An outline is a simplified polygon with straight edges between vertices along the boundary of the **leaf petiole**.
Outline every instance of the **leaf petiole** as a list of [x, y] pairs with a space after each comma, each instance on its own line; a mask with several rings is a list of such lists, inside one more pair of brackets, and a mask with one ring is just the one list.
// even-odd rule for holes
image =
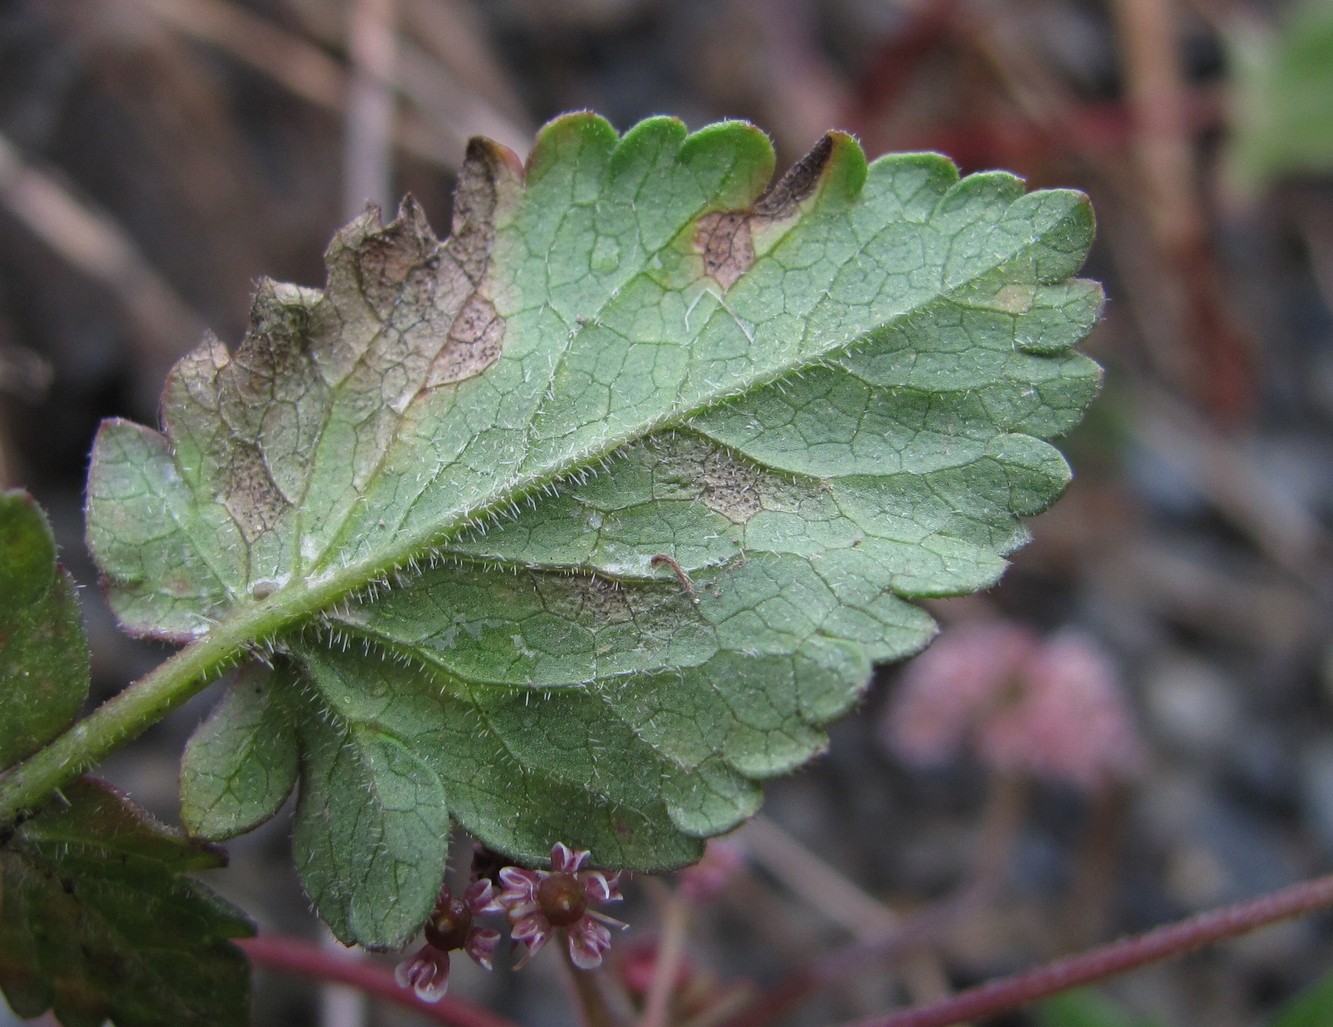
[[41, 804], [58, 788], [82, 774], [123, 743], [129, 741], [215, 681], [221, 672], [237, 662], [259, 636], [255, 629], [275, 617], [271, 611], [260, 606], [246, 616], [237, 617], [177, 653], [118, 693], [25, 761], [0, 774], [0, 825], [9, 825]]

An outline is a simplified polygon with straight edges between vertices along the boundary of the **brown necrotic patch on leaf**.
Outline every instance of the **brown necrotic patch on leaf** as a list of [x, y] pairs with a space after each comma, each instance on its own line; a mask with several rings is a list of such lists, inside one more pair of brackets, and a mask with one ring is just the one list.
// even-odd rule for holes
[[[421, 302], [429, 299], [412, 287], [424, 280], [421, 271], [429, 271], [436, 263], [440, 245], [429, 225], [419, 204], [409, 196], [404, 201], [395, 220], [380, 230], [368, 233], [357, 244], [355, 268], [361, 292], [371, 310], [384, 321], [390, 320], [395, 309], [403, 303]], [[372, 208], [372, 216], [378, 221], [378, 209]]]
[[629, 593], [618, 583], [599, 576], [588, 576], [570, 579], [577, 591], [576, 600], [580, 616], [588, 615], [591, 622], [604, 625], [628, 623], [635, 620], [635, 610]]
[[245, 340], [233, 357], [218, 369], [216, 382], [219, 398], [218, 410], [224, 422], [231, 431], [245, 437], [257, 436], [266, 413], [274, 403], [290, 402], [303, 392], [309, 318], [308, 291], [269, 279], [260, 279], [251, 315], [251, 323]]
[[649, 452], [655, 461], [660, 461], [655, 472], [664, 496], [672, 496], [678, 488], [681, 494], [702, 502], [711, 510], [737, 524], [745, 524], [762, 509], [765, 483], [763, 470], [730, 449], [693, 434], [681, 432], [670, 437], [648, 441]]
[[752, 209], [754, 217], [772, 220], [780, 220], [794, 215], [800, 204], [814, 194], [829, 165], [834, 152], [834, 135], [827, 134], [753, 205]]
[[756, 515], [761, 507], [760, 474], [757, 468], [737, 457], [729, 450], [717, 448], [704, 460], [699, 479], [703, 501], [710, 509], [736, 523], [744, 524]]
[[432, 358], [422, 388], [428, 390], [473, 377], [491, 365], [501, 354], [506, 326], [488, 295], [487, 273], [495, 235], [496, 213], [504, 191], [518, 186], [522, 173], [520, 161], [512, 152], [486, 139], [471, 140], [456, 188], [451, 236], [436, 252], [431, 280], [438, 292], [431, 320], [448, 325], [439, 349]]
[[433, 362], [426, 383], [428, 388], [463, 380], [479, 373], [496, 360], [500, 354], [505, 330], [504, 322], [490, 302], [475, 292], [467, 301], [454, 320], [449, 330], [446, 343]]
[[199, 345], [179, 359], [169, 375], [164, 390], [161, 414], [163, 435], [159, 436], [162, 446], [168, 449], [184, 440], [188, 445], [201, 447], [224, 466], [228, 458], [228, 436], [219, 426], [221, 395], [220, 378], [230, 363], [231, 357], [226, 345], [209, 330]]
[[[221, 501], [246, 543], [300, 529], [327, 539], [322, 508], [298, 521], [292, 510], [346, 489], [363, 490], [392, 446], [408, 407], [427, 391], [480, 374], [500, 357], [506, 326], [496, 310], [489, 271], [498, 211], [519, 201], [523, 169], [515, 156], [492, 143], [476, 141], [461, 172], [453, 221], [454, 235], [442, 243], [433, 232], [419, 204], [408, 196], [389, 225], [371, 208], [337, 234], [326, 252], [327, 282], [323, 290], [260, 279], [245, 336], [233, 353], [211, 334], [174, 367], [163, 401], [164, 444], [177, 466], [161, 488], [185, 487], [209, 502]], [[353, 434], [357, 444], [320, 451], [320, 439], [332, 433]], [[264, 550], [267, 568], [283, 548], [280, 541]], [[346, 516], [341, 507], [328, 516]]]
[[[330, 379], [339, 382], [348, 374], [378, 384], [382, 401], [399, 415], [422, 393], [478, 375], [500, 356], [506, 326], [495, 310], [488, 276], [498, 208], [521, 189], [522, 167], [515, 154], [487, 140], [473, 139], [458, 177], [451, 234], [443, 243], [435, 236], [420, 205], [408, 195], [393, 221], [384, 226], [375, 207], [341, 232], [329, 252], [330, 276], [329, 303], [320, 308], [320, 330], [338, 346]], [[369, 327], [346, 342], [347, 327], [368, 321]], [[354, 300], [335, 286], [349, 281]]]
[[474, 138], [469, 142], [464, 163], [460, 170], [454, 198], [454, 208], [450, 237], [444, 248], [449, 258], [474, 286], [480, 285], [485, 275], [495, 234], [495, 217], [502, 191], [518, 183], [522, 177], [521, 163], [512, 151], [485, 138]]
[[289, 505], [273, 480], [259, 450], [252, 445], [237, 443], [231, 448], [231, 460], [224, 499], [227, 509], [247, 540], [252, 541], [274, 528]]
[[815, 193], [834, 153], [834, 136], [824, 135], [820, 142], [747, 210], [712, 212], [701, 217], [697, 223], [694, 243], [703, 260], [704, 272], [726, 290], [730, 288], [755, 262], [754, 230], [793, 218], [803, 202]]
[[716, 281], [725, 289], [729, 289], [753, 263], [755, 257], [750, 227], [751, 213], [731, 211], [707, 214], [699, 220], [696, 232], [696, 244], [703, 258], [705, 273]]

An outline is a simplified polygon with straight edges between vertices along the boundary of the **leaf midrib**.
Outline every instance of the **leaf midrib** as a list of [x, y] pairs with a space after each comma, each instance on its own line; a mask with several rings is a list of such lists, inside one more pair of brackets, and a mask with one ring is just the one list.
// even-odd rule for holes
[[[389, 545], [320, 579], [317, 571], [298, 578], [253, 609], [258, 623], [273, 622], [257, 639], [278, 637], [304, 620], [375, 587], [386, 587], [393, 578], [425, 562], [456, 534], [484, 524], [489, 518], [508, 518], [510, 508], [549, 487], [559, 488], [563, 481], [580, 472], [596, 474], [598, 463], [629, 443], [686, 422], [716, 406], [752, 395], [791, 375], [851, 352], [859, 345], [874, 341], [872, 336], [940, 304], [956, 302], [955, 296], [1036, 248], [1067, 219], [1066, 215], [1037, 236], [1015, 241], [1015, 245], [967, 277], [913, 306], [908, 306], [867, 333], [830, 345], [817, 355], [805, 354], [787, 361], [752, 380], [742, 392], [718, 386], [689, 408], [669, 407], [658, 416], [639, 423], [633, 430], [597, 436], [597, 444], [571, 453], [542, 467], [514, 476], [495, 489], [487, 502], [457, 509], [432, 525], [401, 537], [397, 544]], [[351, 520], [327, 550], [337, 553]], [[597, 311], [599, 317], [616, 298], [610, 295]], [[413, 502], [413, 506], [432, 492], [429, 486]], [[856, 251], [865, 251], [869, 238]], [[775, 249], [763, 259], [772, 259]]]

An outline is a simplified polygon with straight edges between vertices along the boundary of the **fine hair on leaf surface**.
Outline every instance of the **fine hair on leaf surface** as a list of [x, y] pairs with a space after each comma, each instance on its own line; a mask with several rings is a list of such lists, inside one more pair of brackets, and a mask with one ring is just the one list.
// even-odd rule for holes
[[178, 363], [164, 389], [161, 431], [112, 420], [98, 433], [88, 487], [88, 539], [117, 615], [131, 634], [179, 642], [236, 639], [228, 660], [252, 657], [185, 752], [182, 819], [201, 838], [226, 839], [271, 817], [295, 785], [294, 859], [307, 892], [338, 938], [376, 948], [399, 947], [427, 917], [443, 875], [451, 821], [518, 863], [541, 864], [557, 840], [591, 852], [594, 865], [649, 871], [681, 866], [759, 807], [761, 781], [799, 766], [825, 747], [825, 726], [856, 703], [875, 664], [920, 650], [935, 628], [912, 598], [961, 594], [991, 585], [1025, 535], [1020, 518], [1043, 511], [1063, 490], [1069, 469], [1047, 440], [1071, 429], [1098, 388], [1097, 366], [1071, 350], [1097, 321], [1101, 290], [1074, 277], [1092, 239], [1093, 214], [1081, 193], [1025, 190], [1011, 174], [959, 175], [937, 154], [892, 155], [869, 163], [852, 137], [832, 132], [775, 185], [771, 143], [755, 126], [729, 121], [689, 134], [676, 119], [651, 118], [619, 136], [604, 119], [576, 113], [546, 125], [526, 163], [496, 143], [473, 141], [460, 174], [451, 234], [441, 243], [411, 198], [387, 225], [371, 210], [334, 237], [322, 290], [262, 281], [245, 338], [233, 352], [211, 337]]

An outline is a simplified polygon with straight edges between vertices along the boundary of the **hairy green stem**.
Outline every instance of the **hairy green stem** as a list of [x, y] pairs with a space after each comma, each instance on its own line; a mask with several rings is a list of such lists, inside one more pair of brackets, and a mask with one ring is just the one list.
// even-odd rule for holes
[[208, 686], [225, 670], [245, 658], [267, 639], [272, 639], [392, 572], [394, 562], [381, 566], [366, 564], [348, 566], [316, 585], [305, 582], [234, 614], [120, 692], [21, 764], [0, 773], [0, 828], [40, 806], [57, 788], [86, 771], [119, 746], [132, 739]]
[[0, 775], [0, 826], [7, 825], [36, 808], [65, 783], [85, 772], [116, 748], [135, 737], [206, 687], [265, 633], [271, 622], [280, 622], [281, 615], [268, 607], [258, 607], [247, 615], [220, 625], [210, 634], [173, 655], [162, 664], [118, 693], [25, 761]]

